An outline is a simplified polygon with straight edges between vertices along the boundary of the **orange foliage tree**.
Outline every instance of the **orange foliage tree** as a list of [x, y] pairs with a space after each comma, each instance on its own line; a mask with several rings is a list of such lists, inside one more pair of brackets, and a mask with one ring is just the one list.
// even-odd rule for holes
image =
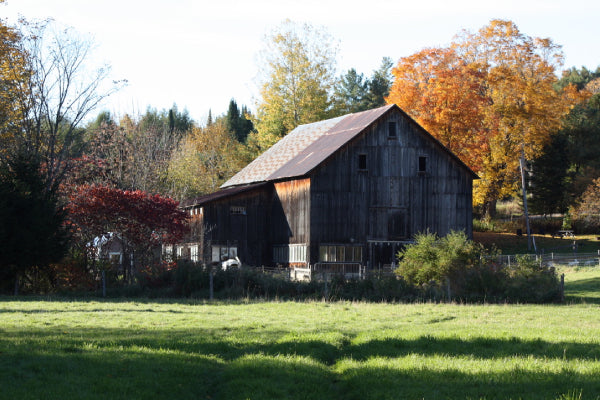
[[493, 20], [476, 33], [462, 32], [448, 48], [428, 49], [401, 59], [393, 72], [395, 79], [387, 101], [398, 105], [465, 161], [480, 177], [474, 188], [474, 205], [483, 205], [485, 214], [492, 214], [497, 200], [505, 196], [513, 195], [519, 186], [519, 161], [531, 159], [540, 153], [552, 134], [560, 128], [562, 119], [582, 97], [572, 85], [560, 91], [555, 90], [557, 68], [561, 66], [563, 57], [560, 47], [548, 39], [535, 38], [522, 34], [512, 21]]
[[464, 62], [452, 48], [428, 48], [408, 57], [402, 58], [393, 72], [395, 80], [387, 99], [388, 103], [394, 103], [407, 112], [420, 124], [457, 155], [476, 172], [481, 169], [484, 154], [488, 151], [486, 127], [481, 118], [487, 99], [485, 95], [484, 75], [475, 65]]

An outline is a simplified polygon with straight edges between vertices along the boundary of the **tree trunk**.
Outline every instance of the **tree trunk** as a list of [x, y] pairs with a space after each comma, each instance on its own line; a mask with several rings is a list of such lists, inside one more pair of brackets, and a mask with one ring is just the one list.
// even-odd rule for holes
[[496, 217], [496, 210], [497, 200], [493, 199], [495, 200], [487, 200], [483, 205], [482, 214], [482, 218], [485, 219], [492, 219]]
[[19, 292], [19, 275], [18, 272], [15, 276], [14, 292], [14, 296], [18, 296]]
[[526, 163], [524, 151], [522, 149], [520, 160], [520, 166], [522, 189], [523, 203], [526, 226], [526, 229], [528, 241], [528, 251], [531, 251], [533, 245], [534, 250], [537, 254], [537, 249], [535, 243], [535, 241], [531, 233], [530, 223], [528, 211], [527, 200], [526, 186], [525, 169], [525, 163]]

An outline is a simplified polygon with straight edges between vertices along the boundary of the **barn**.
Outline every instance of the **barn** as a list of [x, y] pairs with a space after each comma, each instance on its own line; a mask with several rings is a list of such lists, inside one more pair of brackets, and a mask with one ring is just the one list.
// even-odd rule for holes
[[395, 105], [388, 106], [299, 126], [230, 179], [217, 192], [188, 201], [182, 205], [192, 215], [194, 238], [181, 250], [199, 261], [209, 262], [238, 256], [245, 265], [264, 266], [290, 266], [298, 269], [325, 266], [343, 268], [375, 268], [393, 263], [396, 251], [417, 233], [428, 231], [443, 235], [452, 230], [462, 230], [472, 236], [472, 182], [478, 177], [456, 156]]

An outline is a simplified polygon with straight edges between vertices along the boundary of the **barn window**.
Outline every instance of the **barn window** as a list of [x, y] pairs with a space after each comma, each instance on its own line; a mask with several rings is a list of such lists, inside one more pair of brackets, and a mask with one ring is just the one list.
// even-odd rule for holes
[[246, 209], [245, 207], [235, 206], [231, 206], [230, 209], [230, 214], [233, 215], [246, 215]]
[[358, 170], [364, 171], [367, 170], [367, 155], [365, 154], [359, 154], [358, 157]]
[[392, 121], [388, 122], [388, 138], [391, 139], [395, 139], [397, 136], [397, 124], [395, 121]]
[[418, 160], [418, 172], [421, 173], [425, 173], [427, 170], [427, 157], [425, 156], [420, 156]]
[[189, 211], [191, 216], [196, 215], [202, 215], [203, 213], [203, 207], [200, 207], [196, 208], [191, 208]]
[[345, 246], [327, 245], [323, 245], [319, 247], [319, 262], [362, 262], [362, 246]]
[[303, 244], [298, 245], [278, 245], [273, 247], [273, 259], [275, 262], [286, 263], [299, 263], [307, 261], [307, 246]]

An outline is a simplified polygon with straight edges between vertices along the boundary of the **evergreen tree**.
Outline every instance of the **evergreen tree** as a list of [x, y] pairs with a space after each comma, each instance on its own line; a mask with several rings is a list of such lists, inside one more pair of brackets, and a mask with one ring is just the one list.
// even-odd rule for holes
[[244, 105], [240, 113], [237, 104], [233, 98], [230, 102], [227, 114], [225, 116], [225, 122], [227, 130], [232, 133], [239, 143], [244, 143], [248, 135], [253, 130], [253, 123], [246, 117], [250, 114], [248, 110]]
[[368, 93], [366, 99], [366, 105], [367, 109], [380, 107], [386, 104], [385, 98], [389, 95], [389, 92], [392, 85], [392, 79], [391, 70], [393, 63], [389, 57], [383, 57], [380, 68], [374, 72], [368, 84]]
[[15, 295], [19, 290], [20, 281], [29, 281], [32, 271], [44, 272], [52, 282], [49, 264], [60, 260], [66, 252], [67, 244], [67, 233], [63, 226], [64, 214], [58, 203], [57, 185], [48, 184], [47, 178], [41, 171], [39, 161], [28, 156], [19, 154], [12, 161], [0, 164], [0, 282], [6, 287], [7, 282], [13, 282]]
[[334, 89], [334, 107], [337, 114], [342, 115], [362, 111], [368, 109], [368, 97], [369, 81], [365, 79], [363, 73], [359, 74], [353, 67], [346, 74], [341, 76]]
[[390, 58], [384, 57], [379, 69], [374, 71], [371, 78], [365, 78], [363, 73], [359, 73], [353, 68], [340, 77], [334, 88], [334, 108], [336, 115], [341, 115], [363, 111], [382, 106], [386, 104], [385, 98], [388, 96], [392, 83], [391, 69], [393, 64]]

